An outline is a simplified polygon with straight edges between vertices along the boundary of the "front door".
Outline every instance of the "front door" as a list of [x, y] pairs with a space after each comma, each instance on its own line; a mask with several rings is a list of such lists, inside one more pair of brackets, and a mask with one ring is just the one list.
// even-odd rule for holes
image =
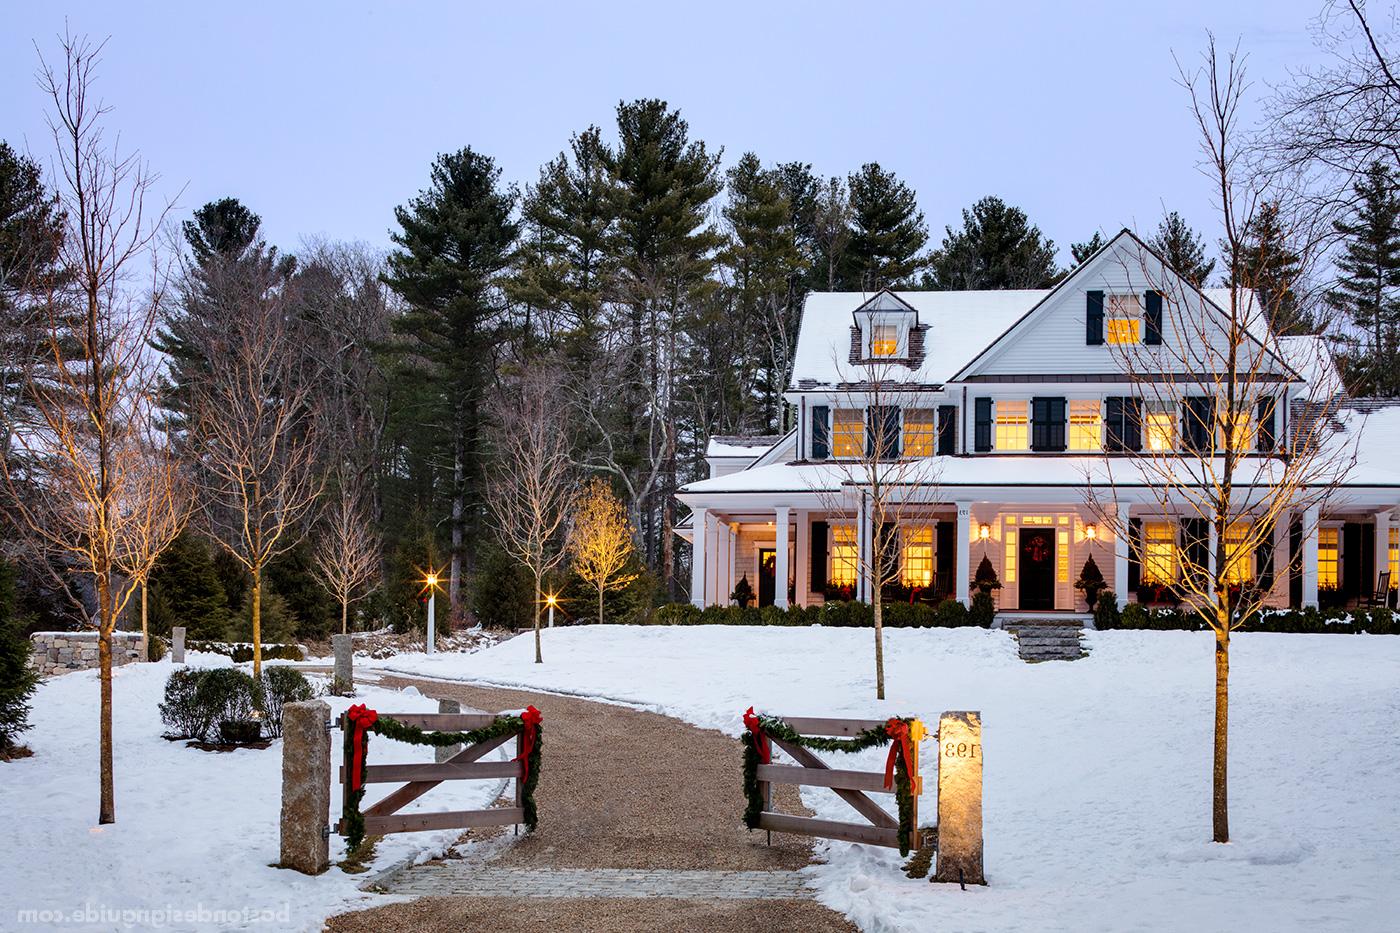
[[1052, 610], [1054, 606], [1055, 564], [1055, 533], [1053, 528], [1024, 528], [1020, 530], [1019, 548], [1020, 558], [1019, 608], [1023, 610]]
[[759, 580], [758, 603], [760, 607], [773, 605], [775, 596], [776, 550], [772, 548], [760, 548], [759, 553]]

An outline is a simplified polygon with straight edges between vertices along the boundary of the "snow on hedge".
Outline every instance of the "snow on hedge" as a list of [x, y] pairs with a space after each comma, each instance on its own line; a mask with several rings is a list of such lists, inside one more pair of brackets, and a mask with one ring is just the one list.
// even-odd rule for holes
[[[973, 629], [887, 630], [887, 702], [875, 702], [870, 630], [804, 628], [579, 626], [545, 631], [543, 666], [533, 664], [533, 638], [518, 638], [475, 655], [406, 655], [378, 665], [405, 672], [594, 696], [635, 704], [738, 736], [745, 707], [776, 714], [874, 717], [917, 714], [933, 725], [943, 709], [979, 709], [984, 722], [986, 870], [990, 887], [966, 891], [902, 877], [897, 853], [840, 843], [822, 846], [829, 863], [809, 869], [824, 902], [846, 913], [867, 930], [1127, 930], [1271, 931], [1290, 929], [1357, 931], [1393, 929], [1400, 910], [1393, 854], [1400, 849], [1400, 759], [1394, 742], [1400, 679], [1400, 636], [1237, 634], [1232, 653], [1231, 814], [1235, 843], [1221, 847], [1208, 842], [1213, 671], [1211, 635], [1191, 632], [1090, 632], [1087, 660], [1030, 665], [1019, 660], [1006, 633]], [[824, 817], [851, 820], [854, 812], [827, 791], [807, 788], [803, 798]], [[936, 784], [931, 775], [932, 747], [926, 747], [923, 820], [934, 820]], [[873, 750], [852, 766], [877, 768], [884, 754]], [[742, 808], [736, 772], [735, 818]]]

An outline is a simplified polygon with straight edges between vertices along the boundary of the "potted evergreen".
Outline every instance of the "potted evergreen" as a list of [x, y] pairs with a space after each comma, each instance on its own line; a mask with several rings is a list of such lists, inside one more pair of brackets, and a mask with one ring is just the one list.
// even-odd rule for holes
[[1090, 555], [1085, 562], [1081, 570], [1079, 577], [1074, 583], [1075, 588], [1084, 594], [1086, 604], [1092, 612], [1097, 605], [1099, 593], [1106, 589], [1106, 581], [1101, 571], [1098, 567], [1092, 555]]
[[733, 591], [730, 595], [731, 600], [738, 604], [742, 608], [747, 608], [755, 599], [755, 593], [745, 574], [736, 585]]
[[990, 596], [994, 590], [998, 590], [1003, 587], [988, 556], [984, 555], [976, 570], [972, 584], [977, 591]]

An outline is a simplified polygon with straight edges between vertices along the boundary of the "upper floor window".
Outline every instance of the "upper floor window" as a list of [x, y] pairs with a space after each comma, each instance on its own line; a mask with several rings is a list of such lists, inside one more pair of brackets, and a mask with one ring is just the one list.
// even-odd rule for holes
[[1176, 418], [1173, 404], [1165, 402], [1149, 402], [1144, 406], [1143, 421], [1143, 436], [1146, 449], [1153, 452], [1164, 452], [1176, 449]]
[[1101, 403], [1096, 399], [1089, 400], [1071, 400], [1069, 404], [1069, 449], [1077, 451], [1098, 451], [1102, 449], [1102, 422]]
[[934, 455], [934, 443], [935, 433], [933, 409], [905, 409], [903, 416], [903, 435], [902, 452], [905, 457], [930, 457]]
[[863, 412], [859, 409], [835, 409], [833, 413], [831, 441], [831, 452], [833, 457], [842, 458], [855, 458], [865, 456], [864, 423]]
[[1113, 294], [1105, 297], [1105, 335], [1107, 344], [1137, 344], [1142, 342], [1142, 313], [1141, 296], [1134, 294]]
[[995, 407], [995, 421], [996, 425], [995, 446], [997, 450], [1027, 450], [1029, 446], [1029, 425], [1028, 402], [1024, 400], [1012, 401], [997, 400]]
[[870, 354], [871, 358], [892, 357], [898, 355], [899, 345], [899, 327], [891, 323], [877, 323], [872, 325], [870, 337]]

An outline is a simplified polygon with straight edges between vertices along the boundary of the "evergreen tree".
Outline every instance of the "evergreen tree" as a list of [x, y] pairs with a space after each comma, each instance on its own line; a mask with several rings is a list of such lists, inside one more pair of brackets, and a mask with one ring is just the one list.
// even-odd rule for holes
[[149, 579], [151, 610], [150, 631], [154, 634], [166, 636], [173, 625], [184, 626], [191, 639], [219, 639], [226, 633], [231, 617], [228, 596], [216, 570], [211, 548], [205, 539], [188, 530], [181, 533], [161, 555], [154, 566]]
[[1015, 289], [1048, 288], [1060, 274], [1055, 262], [1055, 249], [1052, 241], [1044, 237], [1038, 227], [1031, 225], [1025, 213], [994, 196], [987, 196], [962, 212], [963, 222], [961, 231], [948, 226], [942, 244], [931, 256], [929, 287], [939, 290]]
[[1100, 232], [1095, 231], [1090, 240], [1084, 243], [1071, 243], [1071, 253], [1075, 267], [1082, 264], [1106, 244]]
[[37, 684], [37, 675], [29, 663], [31, 644], [24, 627], [16, 612], [15, 571], [10, 565], [0, 559], [0, 759], [5, 758], [18, 747], [20, 734], [29, 729], [29, 700]]
[[499, 188], [500, 171], [493, 159], [468, 148], [441, 156], [432, 164], [429, 187], [394, 212], [400, 229], [391, 236], [398, 248], [389, 256], [385, 281], [406, 301], [407, 310], [394, 326], [404, 339], [407, 362], [400, 381], [423, 407], [412, 413], [423, 434], [441, 438], [450, 513], [450, 556], [449, 601], [454, 614], [461, 609], [463, 571], [472, 572], [482, 506], [482, 446], [485, 391], [492, 379], [495, 353], [507, 335], [500, 294], [501, 276], [512, 260], [518, 227], [513, 218], [515, 192]]
[[928, 230], [922, 213], [918, 208], [914, 191], [877, 163], [866, 163], [848, 178], [852, 232], [846, 255], [845, 287], [870, 292], [883, 288], [908, 286], [925, 261], [921, 253], [928, 241]]
[[820, 291], [834, 291], [847, 286], [842, 273], [847, 263], [847, 255], [853, 237], [850, 195], [845, 183], [840, 177], [832, 177], [817, 189], [813, 206], [813, 257], [811, 265], [810, 288]]
[[1400, 358], [1397, 354], [1400, 331], [1400, 222], [1400, 195], [1395, 174], [1378, 160], [1370, 165], [1363, 179], [1355, 185], [1356, 205], [1350, 216], [1333, 224], [1343, 241], [1343, 249], [1336, 263], [1339, 274], [1335, 287], [1327, 293], [1326, 300], [1331, 307], [1344, 313], [1359, 333], [1366, 336], [1349, 367], [1356, 392], [1391, 397], [1400, 395]]
[[1300, 304], [1295, 288], [1301, 275], [1301, 258], [1288, 244], [1280, 207], [1277, 202], [1266, 202], [1260, 205], [1245, 229], [1237, 255], [1230, 255], [1229, 249], [1222, 244], [1222, 252], [1227, 258], [1229, 269], [1228, 287], [1249, 289], [1255, 293], [1274, 332], [1281, 336], [1315, 333], [1316, 327], [1310, 316]]
[[1216, 265], [1215, 260], [1206, 258], [1204, 238], [1197, 234], [1176, 211], [1171, 211], [1161, 220], [1153, 237], [1148, 241], [1148, 245], [1163, 257], [1171, 268], [1193, 285], [1204, 286]]

